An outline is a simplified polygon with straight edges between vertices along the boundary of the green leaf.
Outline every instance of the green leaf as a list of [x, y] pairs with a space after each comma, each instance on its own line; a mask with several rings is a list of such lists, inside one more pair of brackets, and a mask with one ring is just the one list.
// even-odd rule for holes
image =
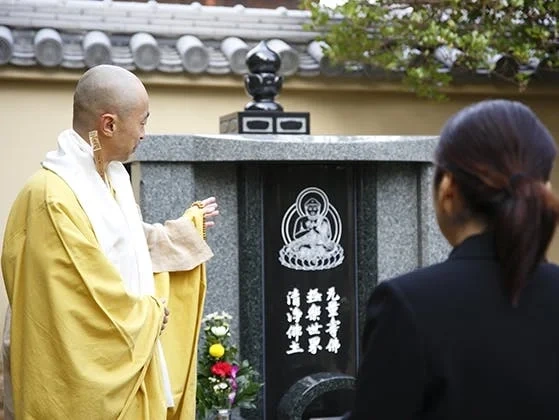
[[[330, 46], [326, 56], [336, 63], [359, 63], [382, 69], [388, 72], [405, 70], [403, 83], [419, 96], [436, 100], [445, 100], [443, 90], [454, 82], [452, 74], [441, 72], [441, 65], [432, 56], [437, 47], [444, 45], [460, 50], [462, 54], [454, 64], [456, 70], [471, 71], [481, 68], [490, 69], [493, 63], [490, 58], [496, 54], [508, 54], [520, 64], [525, 64], [533, 58], [542, 59], [547, 58], [552, 66], [557, 66], [559, 61], [555, 39], [559, 38], [558, 20], [559, 12], [559, 0], [501, 0], [497, 1], [421, 0], [402, 3], [386, 0], [367, 1], [363, 0], [349, 0], [334, 10], [341, 18], [333, 19], [333, 11], [320, 6], [319, 0], [304, 0], [305, 7], [311, 12], [312, 22], [308, 28], [322, 32], [321, 38]], [[525, 89], [533, 79], [532, 75], [520, 73], [506, 81], [516, 84], [519, 89]], [[418, 56], [406, 56], [404, 52], [418, 47], [423, 53]]]

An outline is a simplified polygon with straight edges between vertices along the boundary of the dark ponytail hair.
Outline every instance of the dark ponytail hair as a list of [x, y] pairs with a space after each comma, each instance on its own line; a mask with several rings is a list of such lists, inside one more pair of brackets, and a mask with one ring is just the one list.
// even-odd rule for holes
[[502, 268], [503, 286], [513, 304], [517, 303], [521, 291], [530, 275], [539, 263], [543, 261], [559, 218], [559, 202], [547, 185], [556, 154], [554, 138], [532, 111], [521, 103], [503, 100], [493, 100], [480, 102], [461, 111], [449, 120], [443, 129], [435, 154], [436, 164], [435, 182], [437, 186], [446, 170], [452, 174], [471, 214], [486, 221], [495, 236], [497, 255]]

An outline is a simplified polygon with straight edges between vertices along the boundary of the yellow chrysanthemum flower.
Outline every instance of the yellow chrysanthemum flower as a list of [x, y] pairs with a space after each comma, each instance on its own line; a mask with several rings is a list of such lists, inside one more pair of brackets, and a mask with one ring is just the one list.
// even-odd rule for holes
[[222, 344], [217, 343], [210, 346], [209, 350], [209, 354], [213, 357], [215, 358], [219, 358], [223, 356], [225, 352], [225, 349]]

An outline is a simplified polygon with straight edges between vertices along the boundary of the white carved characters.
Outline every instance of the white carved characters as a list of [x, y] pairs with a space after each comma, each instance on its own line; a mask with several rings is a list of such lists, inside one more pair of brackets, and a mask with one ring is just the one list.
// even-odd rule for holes
[[303, 313], [300, 308], [301, 305], [299, 289], [295, 288], [287, 293], [287, 304], [289, 308], [289, 312], [286, 314], [288, 319], [289, 327], [286, 333], [287, 337], [290, 339], [290, 349], [285, 353], [290, 354], [301, 353], [305, 351], [300, 345], [300, 339], [303, 334], [302, 327], [300, 323]]
[[[296, 287], [287, 292], [286, 300], [288, 308], [286, 315], [288, 323], [288, 327], [285, 333], [290, 343], [285, 354], [290, 355], [306, 352], [315, 355], [322, 351], [337, 354], [341, 347], [338, 335], [341, 324], [339, 318], [340, 296], [334, 287], [328, 287], [324, 293], [317, 288], [312, 288], [307, 291], [306, 295], [302, 295], [301, 291]], [[326, 324], [322, 323], [323, 308], [325, 310], [328, 320]], [[302, 308], [302, 297], [305, 297], [306, 308]], [[323, 333], [327, 334], [327, 340], [323, 341]], [[306, 332], [306, 347], [303, 338]], [[322, 298], [325, 293], [326, 297]], [[306, 309], [306, 313], [302, 309]]]
[[295, 203], [291, 205], [284, 215], [281, 228], [284, 245], [279, 252], [279, 261], [283, 266], [296, 270], [314, 271], [331, 269], [341, 264], [344, 259], [344, 251], [339, 243], [342, 232], [342, 226], [340, 217], [337, 211], [329, 202], [328, 197], [324, 191], [316, 187], [308, 187], [301, 191], [298, 195]]

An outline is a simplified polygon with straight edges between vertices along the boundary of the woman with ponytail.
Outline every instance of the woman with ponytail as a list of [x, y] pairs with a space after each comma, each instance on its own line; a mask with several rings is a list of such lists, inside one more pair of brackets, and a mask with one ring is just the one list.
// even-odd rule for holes
[[549, 180], [556, 153], [554, 138], [529, 108], [517, 102], [495, 100], [478, 103], [463, 110], [450, 119], [443, 129], [435, 153], [434, 202], [440, 230], [454, 249], [445, 262], [404, 275], [377, 286], [368, 304], [361, 365], [358, 375], [355, 408], [346, 418], [354, 420], [419, 419], [480, 420], [536, 420], [559, 419], [559, 267], [545, 262], [545, 256], [559, 218], [559, 201], [552, 192]]

